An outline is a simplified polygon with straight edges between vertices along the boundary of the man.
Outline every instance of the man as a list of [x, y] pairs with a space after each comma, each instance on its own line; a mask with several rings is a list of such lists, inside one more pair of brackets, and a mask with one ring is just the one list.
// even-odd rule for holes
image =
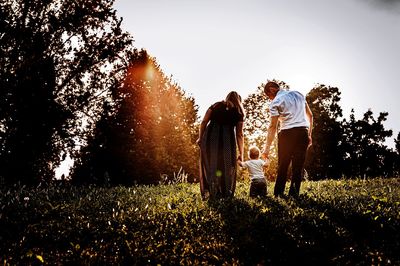
[[297, 197], [299, 194], [301, 181], [303, 176], [306, 152], [308, 148], [312, 143], [312, 137], [313, 115], [303, 95], [296, 91], [289, 91], [281, 90], [278, 84], [274, 82], [268, 82], [264, 87], [264, 91], [267, 97], [271, 100], [270, 109], [270, 121], [266, 143], [263, 153], [264, 158], [268, 158], [271, 144], [275, 137], [277, 130], [279, 120], [280, 126], [280, 130], [278, 136], [278, 173], [275, 185], [274, 192], [274, 196], [283, 196], [286, 182], [289, 164], [292, 163], [292, 178], [289, 192], [289, 196]]

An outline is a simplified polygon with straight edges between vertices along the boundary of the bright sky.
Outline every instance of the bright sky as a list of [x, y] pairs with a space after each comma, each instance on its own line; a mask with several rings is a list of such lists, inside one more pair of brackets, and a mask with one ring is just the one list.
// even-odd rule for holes
[[[165, 73], [172, 76], [187, 93], [195, 97], [202, 117], [208, 107], [216, 101], [222, 100], [229, 91], [236, 90], [244, 97], [256, 90], [257, 86], [268, 79], [276, 78], [289, 84], [292, 90], [298, 90], [305, 94], [317, 83], [340, 87], [342, 94], [341, 104], [347, 118], [351, 108], [354, 108], [358, 117], [370, 107], [376, 116], [382, 111], [390, 112], [386, 127], [394, 130], [394, 139], [400, 130], [400, 103], [400, 5], [398, 0], [282, 0], [278, 1], [266, 0], [145, 0], [116, 0], [115, 7], [124, 20], [123, 27], [134, 36], [136, 47], [146, 49], [151, 55], [156, 57]], [[388, 145], [393, 146], [393, 141], [389, 141]]]

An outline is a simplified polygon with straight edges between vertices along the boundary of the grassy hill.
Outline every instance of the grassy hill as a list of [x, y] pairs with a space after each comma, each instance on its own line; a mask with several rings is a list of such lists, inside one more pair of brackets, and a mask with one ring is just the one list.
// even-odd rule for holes
[[77, 187], [62, 185], [34, 188], [18, 187], [1, 189], [0, 234], [0, 261], [5, 264], [41, 263], [46, 264], [65, 263], [96, 264], [164, 264], [233, 264], [298, 265], [357, 264], [378, 265], [400, 265], [400, 178], [367, 180], [304, 182], [302, 186], [302, 196], [298, 199], [276, 199], [271, 196], [273, 184], [269, 185], [269, 196], [265, 200], [248, 198], [248, 183], [238, 183], [235, 199], [203, 203], [200, 198], [198, 184], [177, 184], [171, 185], [103, 188], [99, 187]]

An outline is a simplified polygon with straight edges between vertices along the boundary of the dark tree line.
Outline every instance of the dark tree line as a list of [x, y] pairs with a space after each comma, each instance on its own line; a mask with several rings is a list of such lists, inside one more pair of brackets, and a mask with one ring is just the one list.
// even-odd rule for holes
[[[114, 1], [102, 0], [68, 0], [64, 1], [50, 0], [5, 0], [0, 3], [0, 183], [21, 183], [32, 184], [53, 179], [56, 169], [68, 153], [77, 161], [73, 179], [82, 178], [81, 182], [103, 180], [106, 173], [113, 183], [151, 182], [162, 174], [178, 172], [181, 166], [193, 176], [195, 152], [193, 132], [195, 131], [196, 110], [193, 99], [185, 96], [179, 86], [163, 75], [157, 63], [143, 52], [134, 50], [132, 36], [121, 30], [121, 21], [113, 7]], [[129, 71], [144, 63], [153, 68], [153, 73], [142, 73], [138, 76]], [[178, 137], [176, 133], [182, 133], [185, 137]]]
[[[55, 171], [66, 152], [75, 148], [74, 138], [88, 130], [84, 127], [99, 116], [103, 100], [120, 72], [121, 59], [127, 52], [132, 40], [129, 35], [120, 30], [121, 19], [117, 18], [112, 1], [76, 0], [57, 1], [53, 0], [3, 0], [0, 5], [0, 176], [4, 183], [13, 183], [18, 181], [29, 183], [52, 179]], [[84, 125], [81, 121], [86, 116]]]
[[385, 141], [394, 134], [391, 130], [385, 129], [383, 122], [387, 120], [388, 112], [382, 112], [375, 118], [371, 109], [364, 113], [362, 119], [356, 119], [353, 109], [348, 119], [343, 119], [342, 110], [340, 106], [340, 93], [339, 88], [322, 85], [318, 85], [309, 92], [306, 98], [314, 115], [313, 145], [310, 150], [306, 163], [306, 167], [311, 177], [315, 179], [349, 177], [379, 177], [377, 176], [389, 177], [398, 175], [400, 170], [398, 162], [399, 158], [399, 152], [386, 146]]

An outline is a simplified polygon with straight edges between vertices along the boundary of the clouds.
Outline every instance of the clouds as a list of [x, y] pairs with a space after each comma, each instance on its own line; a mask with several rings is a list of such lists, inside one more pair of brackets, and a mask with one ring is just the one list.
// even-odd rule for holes
[[378, 3], [376, 4], [391, 5], [395, 5], [400, 3], [400, 1], [398, 0], [374, 0], [372, 1]]
[[400, 15], [400, 0], [362, 0], [360, 1], [366, 2], [372, 6], [373, 7], [385, 10], [391, 12], [396, 13]]

